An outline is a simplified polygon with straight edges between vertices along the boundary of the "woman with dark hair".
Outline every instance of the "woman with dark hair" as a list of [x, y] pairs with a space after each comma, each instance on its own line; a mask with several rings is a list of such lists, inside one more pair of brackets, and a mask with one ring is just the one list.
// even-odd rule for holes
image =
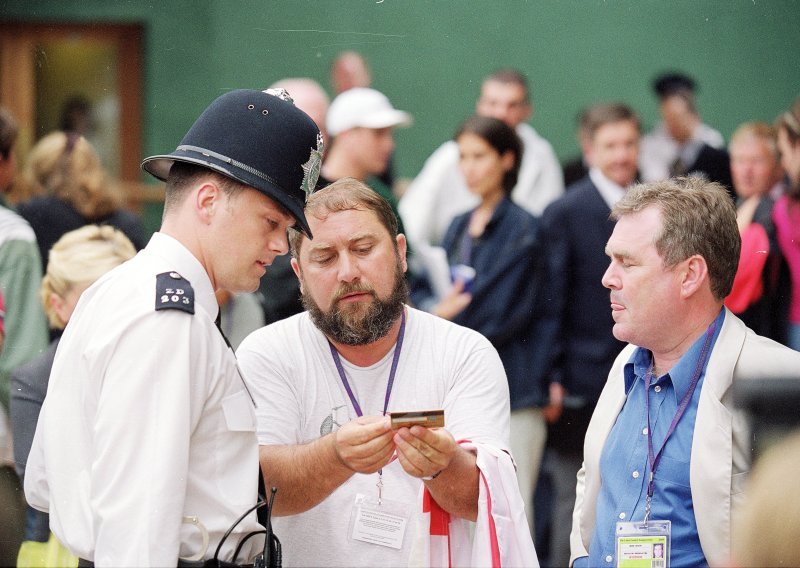
[[538, 234], [538, 220], [511, 201], [510, 193], [516, 182], [523, 149], [515, 131], [498, 119], [475, 116], [466, 121], [458, 130], [455, 137], [460, 153], [460, 167], [469, 190], [481, 199], [476, 208], [455, 218], [448, 229], [442, 243], [455, 276], [453, 288], [431, 311], [435, 314], [480, 332], [492, 342], [504, 364], [509, 385], [511, 405], [511, 451], [516, 461], [521, 493], [527, 508], [528, 522], [532, 526], [532, 498], [547, 432], [541, 410], [547, 390], [544, 381], [547, 353], [541, 337], [539, 310], [544, 266]]
[[781, 163], [788, 177], [788, 183], [785, 193], [776, 202], [773, 209], [773, 221], [776, 227], [778, 244], [789, 267], [791, 282], [791, 293], [787, 345], [793, 349], [800, 351], [800, 98], [797, 98], [789, 111], [781, 115], [776, 122], [778, 146], [781, 156]]

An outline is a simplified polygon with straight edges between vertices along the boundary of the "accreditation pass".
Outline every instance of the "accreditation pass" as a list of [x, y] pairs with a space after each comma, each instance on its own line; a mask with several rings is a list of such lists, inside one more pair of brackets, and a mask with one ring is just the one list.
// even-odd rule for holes
[[617, 522], [616, 527], [616, 555], [618, 568], [669, 568], [671, 524], [670, 520], [652, 520], [647, 523], [639, 522]]
[[355, 540], [396, 549], [401, 549], [410, 514], [410, 505], [384, 499], [379, 502], [362, 494], [357, 494], [351, 519], [351, 537]]

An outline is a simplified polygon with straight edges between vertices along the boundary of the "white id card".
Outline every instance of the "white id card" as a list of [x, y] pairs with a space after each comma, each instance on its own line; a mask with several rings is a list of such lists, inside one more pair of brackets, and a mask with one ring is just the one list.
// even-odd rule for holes
[[671, 520], [650, 520], [646, 525], [642, 522], [616, 522], [616, 552], [618, 568], [669, 568], [670, 564], [671, 526]]
[[351, 538], [355, 540], [396, 549], [402, 549], [404, 536], [410, 516], [410, 505], [400, 502], [383, 499], [379, 502], [362, 494], [357, 494], [350, 520], [351, 532]]

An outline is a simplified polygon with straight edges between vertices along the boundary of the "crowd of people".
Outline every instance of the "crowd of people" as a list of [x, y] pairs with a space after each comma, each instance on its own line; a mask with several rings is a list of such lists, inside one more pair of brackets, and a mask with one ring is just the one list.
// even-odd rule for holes
[[[728, 142], [699, 116], [695, 80], [678, 72], [654, 80], [662, 121], [646, 134], [636, 109], [621, 101], [593, 103], [577, 116], [580, 156], [561, 166], [550, 144], [529, 124], [534, 108], [524, 74], [504, 68], [483, 78], [475, 107], [405, 187], [394, 173], [394, 129], [413, 125], [413, 117], [372, 86], [372, 73], [361, 55], [347, 51], [332, 64], [333, 101], [312, 78], [286, 78], [266, 90], [234, 89], [211, 102], [171, 153], [145, 158], [142, 169], [166, 184], [162, 226], [149, 240], [88, 140], [75, 131], [51, 132], [38, 141], [15, 177], [16, 124], [8, 112], [0, 108], [0, 190], [21, 182], [30, 200], [0, 207], [0, 455], [5, 470], [15, 469], [26, 502], [0, 491], [6, 511], [0, 540], [17, 543], [0, 564], [44, 565], [45, 543], [62, 548], [64, 561], [79, 566], [393, 566], [407, 565], [614, 566], [641, 560], [649, 566], [720, 566], [732, 563], [800, 562], [788, 545], [778, 557], [739, 527], [739, 520], [757, 534], [770, 515], [749, 501], [748, 476], [753, 461], [750, 425], [731, 395], [734, 383], [800, 378], [800, 98], [772, 123], [744, 122]], [[753, 491], [769, 501], [768, 461]]]

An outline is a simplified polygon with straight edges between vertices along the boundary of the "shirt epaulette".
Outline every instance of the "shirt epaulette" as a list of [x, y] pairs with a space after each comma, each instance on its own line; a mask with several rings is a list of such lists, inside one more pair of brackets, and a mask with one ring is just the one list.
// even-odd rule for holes
[[185, 279], [178, 273], [174, 271], [157, 274], [155, 311], [173, 309], [184, 311], [190, 314], [194, 314], [194, 291], [189, 281]]

